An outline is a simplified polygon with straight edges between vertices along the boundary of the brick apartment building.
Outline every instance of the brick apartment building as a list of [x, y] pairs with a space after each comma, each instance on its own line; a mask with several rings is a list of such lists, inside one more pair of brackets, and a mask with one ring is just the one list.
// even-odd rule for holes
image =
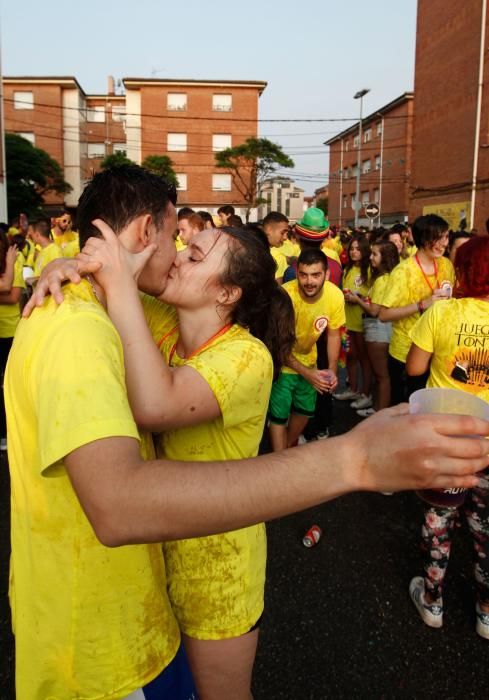
[[[374, 223], [388, 225], [405, 220], [408, 213], [409, 185], [412, 151], [413, 93], [407, 92], [374, 112], [362, 119], [362, 134], [360, 180], [360, 199], [362, 206], [359, 219], [360, 225], [366, 225], [370, 222], [364, 215], [363, 206], [369, 203], [377, 203], [380, 207], [380, 217]], [[350, 226], [354, 224], [356, 196], [356, 184], [359, 136], [359, 122], [325, 142], [329, 147], [329, 220], [331, 224]]]
[[[240, 209], [243, 205], [242, 197], [233, 185], [231, 175], [215, 167], [214, 154], [219, 150], [242, 143], [246, 139], [257, 135], [258, 100], [267, 82], [257, 81], [168, 80], [125, 78], [119, 83], [125, 94], [116, 94], [113, 78], [109, 78], [108, 93], [103, 95], [86, 95], [75, 77], [4, 77], [5, 132], [18, 133], [49, 153], [63, 167], [65, 178], [74, 188], [64, 201], [67, 206], [75, 206], [86, 181], [97, 171], [104, 156], [124, 150], [128, 157], [140, 164], [147, 155], [169, 155], [179, 181], [179, 204], [204, 209], [214, 213], [221, 204], [230, 203]], [[52, 195], [46, 200], [47, 208], [63, 205], [62, 198]]]
[[[489, 75], [489, 46], [486, 38], [489, 16], [483, 22], [481, 0], [467, 0], [457, 3], [447, 3], [442, 0], [418, 0], [415, 76], [416, 106], [414, 120], [414, 147], [409, 218], [431, 212], [438, 213], [448, 220], [452, 228], [457, 229], [463, 217], [480, 232], [485, 231], [485, 221], [489, 216], [489, 88], [487, 82]], [[479, 81], [482, 85], [480, 120], [477, 111]], [[480, 65], [481, 52], [483, 57], [481, 72]], [[471, 186], [475, 174], [476, 186]], [[472, 202], [475, 206], [471, 212]]]

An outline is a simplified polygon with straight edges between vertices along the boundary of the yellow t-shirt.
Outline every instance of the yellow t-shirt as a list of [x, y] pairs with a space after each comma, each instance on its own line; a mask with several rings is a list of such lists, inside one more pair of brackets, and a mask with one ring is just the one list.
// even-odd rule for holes
[[285, 257], [297, 257], [300, 255], [301, 249], [299, 244], [294, 242], [289, 239], [286, 239], [280, 249]]
[[77, 239], [68, 243], [64, 245], [62, 249], [62, 253], [63, 257], [68, 258], [74, 258], [80, 251], [79, 239]]
[[[125, 436], [139, 439], [126, 394], [122, 346], [117, 333], [86, 281], [64, 288], [64, 302], [58, 307], [51, 297], [27, 319], [20, 322], [9, 358], [5, 381], [9, 458], [12, 487], [12, 544], [10, 597], [16, 641], [16, 685], [18, 700], [74, 699], [97, 700], [122, 698], [152, 680], [173, 658], [179, 646], [179, 632], [168, 602], [164, 562], [160, 545], [132, 545], [110, 548], [99, 543], [82, 509], [63, 464], [63, 458], [77, 448], [106, 437]], [[145, 440], [145, 456], [151, 456], [151, 440]]]
[[[166, 361], [172, 356], [172, 366], [190, 365], [203, 377], [213, 391], [221, 410], [221, 417], [203, 424], [168, 431], [159, 437], [159, 451], [165, 458], [187, 461], [235, 460], [255, 456], [261, 439], [272, 384], [273, 368], [271, 357], [266, 347], [238, 324], [233, 326], [190, 359], [184, 360], [172, 351], [178, 337], [173, 310], [160, 303], [161, 324], [157, 324], [158, 307], [145, 298], [143, 304], [148, 317], [150, 329]], [[266, 556], [266, 537], [264, 523], [224, 534], [165, 543], [164, 550], [170, 599], [181, 629], [189, 636], [201, 639], [222, 639], [244, 634], [254, 625], [263, 612]]]
[[279, 248], [275, 247], [270, 247], [270, 252], [275, 261], [277, 265], [277, 269], [275, 275], [275, 279], [282, 278], [288, 266], [285, 254], [282, 251], [283, 245]]
[[442, 387], [462, 390], [473, 394], [484, 400], [489, 402], [489, 302], [471, 298], [463, 298], [437, 302], [421, 316], [411, 331], [412, 342], [423, 350], [433, 354], [427, 385], [431, 387]]
[[406, 247], [406, 251], [408, 252], [409, 256], [413, 256], [417, 253], [417, 249], [418, 250], [416, 245], [409, 245], [409, 243]]
[[326, 239], [322, 245], [322, 249], [327, 248], [337, 253], [338, 257], [341, 253], [343, 249], [339, 236], [334, 237]]
[[[345, 270], [343, 274], [343, 290], [349, 290], [353, 293], [357, 293], [363, 296], [367, 296], [370, 289], [370, 280], [368, 275], [367, 280], [363, 280], [359, 266], [353, 265], [349, 270]], [[358, 304], [345, 303], [346, 327], [349, 331], [363, 332], [363, 322], [362, 318], [363, 310]]]
[[187, 245], [181, 240], [179, 236], [177, 236], [177, 238], [175, 240], [175, 244], [177, 252], [179, 252], [186, 249], [187, 247]]
[[46, 265], [53, 260], [63, 257], [63, 252], [61, 248], [55, 243], [51, 243], [39, 252], [35, 261], [34, 267], [35, 277], [39, 276]]
[[[430, 295], [430, 291], [447, 284], [453, 287], [455, 280], [453, 265], [448, 258], [443, 257], [437, 260], [437, 277], [430, 275], [427, 282], [414, 256], [403, 261], [393, 269], [389, 276], [389, 280], [381, 305], [390, 308], [397, 308], [413, 304]], [[393, 331], [388, 353], [394, 358], [405, 363], [411, 343], [410, 332], [421, 315], [417, 312], [409, 316], [392, 323]], [[443, 300], [435, 303], [444, 303]]]
[[334, 249], [327, 247], [323, 247], [322, 250], [327, 257], [334, 260], [340, 264], [341, 266], [341, 263], [340, 258], [338, 254]]
[[[317, 356], [316, 343], [321, 334], [328, 328], [334, 330], [339, 328], [345, 324], [345, 304], [342, 292], [333, 284], [327, 281], [324, 284], [322, 295], [318, 300], [311, 303], [303, 299], [300, 293], [297, 280], [292, 280], [283, 285], [284, 290], [288, 293], [291, 298], [294, 309], [296, 339], [292, 352], [293, 356], [305, 366], [312, 367], [316, 366]], [[285, 373], [297, 373], [292, 368], [285, 366], [280, 370]]]
[[[17, 326], [20, 320], [20, 303], [12, 304], [1, 304], [2, 293], [0, 293], [0, 338], [10, 338], [14, 337]], [[12, 287], [25, 289], [26, 285], [23, 276], [24, 257], [20, 252], [16, 258], [14, 265], [14, 273]]]
[[389, 273], [385, 273], [380, 276], [376, 278], [371, 288], [369, 296], [372, 304], [380, 305], [384, 296], [387, 287], [389, 282]]
[[58, 245], [62, 250], [66, 245], [70, 243], [77, 242], [79, 237], [77, 232], [69, 230], [57, 236], [52, 229], [51, 231], [51, 235], [54, 243]]

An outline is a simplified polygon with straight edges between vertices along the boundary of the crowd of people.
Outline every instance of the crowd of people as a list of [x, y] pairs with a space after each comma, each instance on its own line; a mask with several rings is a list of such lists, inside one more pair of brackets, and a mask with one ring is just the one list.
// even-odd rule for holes
[[[245, 224], [230, 205], [220, 207], [216, 216], [176, 205], [176, 191], [161, 178], [133, 165], [97, 173], [83, 193], [77, 206], [75, 235], [68, 214], [5, 234], [0, 249], [0, 328], [3, 306], [13, 306], [5, 352], [9, 357], [4, 384], [8, 423], [8, 451], [12, 488], [12, 549], [10, 598], [16, 645], [16, 682], [18, 699], [71, 698], [250, 699], [251, 677], [264, 605], [266, 542], [264, 521], [318, 504], [354, 490], [379, 491], [456, 487], [469, 489], [470, 521], [476, 544], [477, 632], [489, 640], [489, 509], [480, 474], [488, 465], [489, 421], [461, 416], [411, 415], [401, 402], [420, 386], [455, 386], [489, 401], [489, 313], [489, 238], [452, 236], [455, 268], [446, 253], [449, 242], [447, 222], [432, 214], [388, 230], [354, 231], [331, 228], [322, 210], [310, 208], [293, 224], [280, 212], [270, 212], [261, 223]], [[425, 577], [414, 578], [409, 591], [424, 622], [439, 625], [443, 613], [441, 572], [446, 570], [453, 515], [428, 506], [422, 535], [431, 557], [425, 564]], [[364, 421], [344, 436], [329, 437], [335, 400], [348, 402]], [[36, 287], [19, 323], [24, 277]], [[257, 457], [265, 433], [269, 434], [271, 450]], [[344, 364], [346, 381], [340, 391], [338, 368]]]

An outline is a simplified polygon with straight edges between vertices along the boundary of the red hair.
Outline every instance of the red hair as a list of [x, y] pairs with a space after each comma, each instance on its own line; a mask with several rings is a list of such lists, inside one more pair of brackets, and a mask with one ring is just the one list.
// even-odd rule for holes
[[457, 279], [457, 283], [455, 293], [456, 297], [473, 297], [477, 298], [489, 296], [489, 236], [475, 236], [459, 247], [456, 253], [455, 262], [455, 270]]

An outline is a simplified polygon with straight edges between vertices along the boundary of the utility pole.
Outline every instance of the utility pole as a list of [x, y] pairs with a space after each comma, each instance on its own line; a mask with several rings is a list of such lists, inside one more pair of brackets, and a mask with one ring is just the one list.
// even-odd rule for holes
[[360, 101], [359, 135], [359, 139], [357, 161], [356, 193], [355, 212], [355, 227], [358, 227], [360, 206], [360, 185], [361, 163], [362, 135], [362, 127], [363, 105], [363, 98], [371, 89], [363, 89], [354, 94], [354, 99], [359, 99]]

